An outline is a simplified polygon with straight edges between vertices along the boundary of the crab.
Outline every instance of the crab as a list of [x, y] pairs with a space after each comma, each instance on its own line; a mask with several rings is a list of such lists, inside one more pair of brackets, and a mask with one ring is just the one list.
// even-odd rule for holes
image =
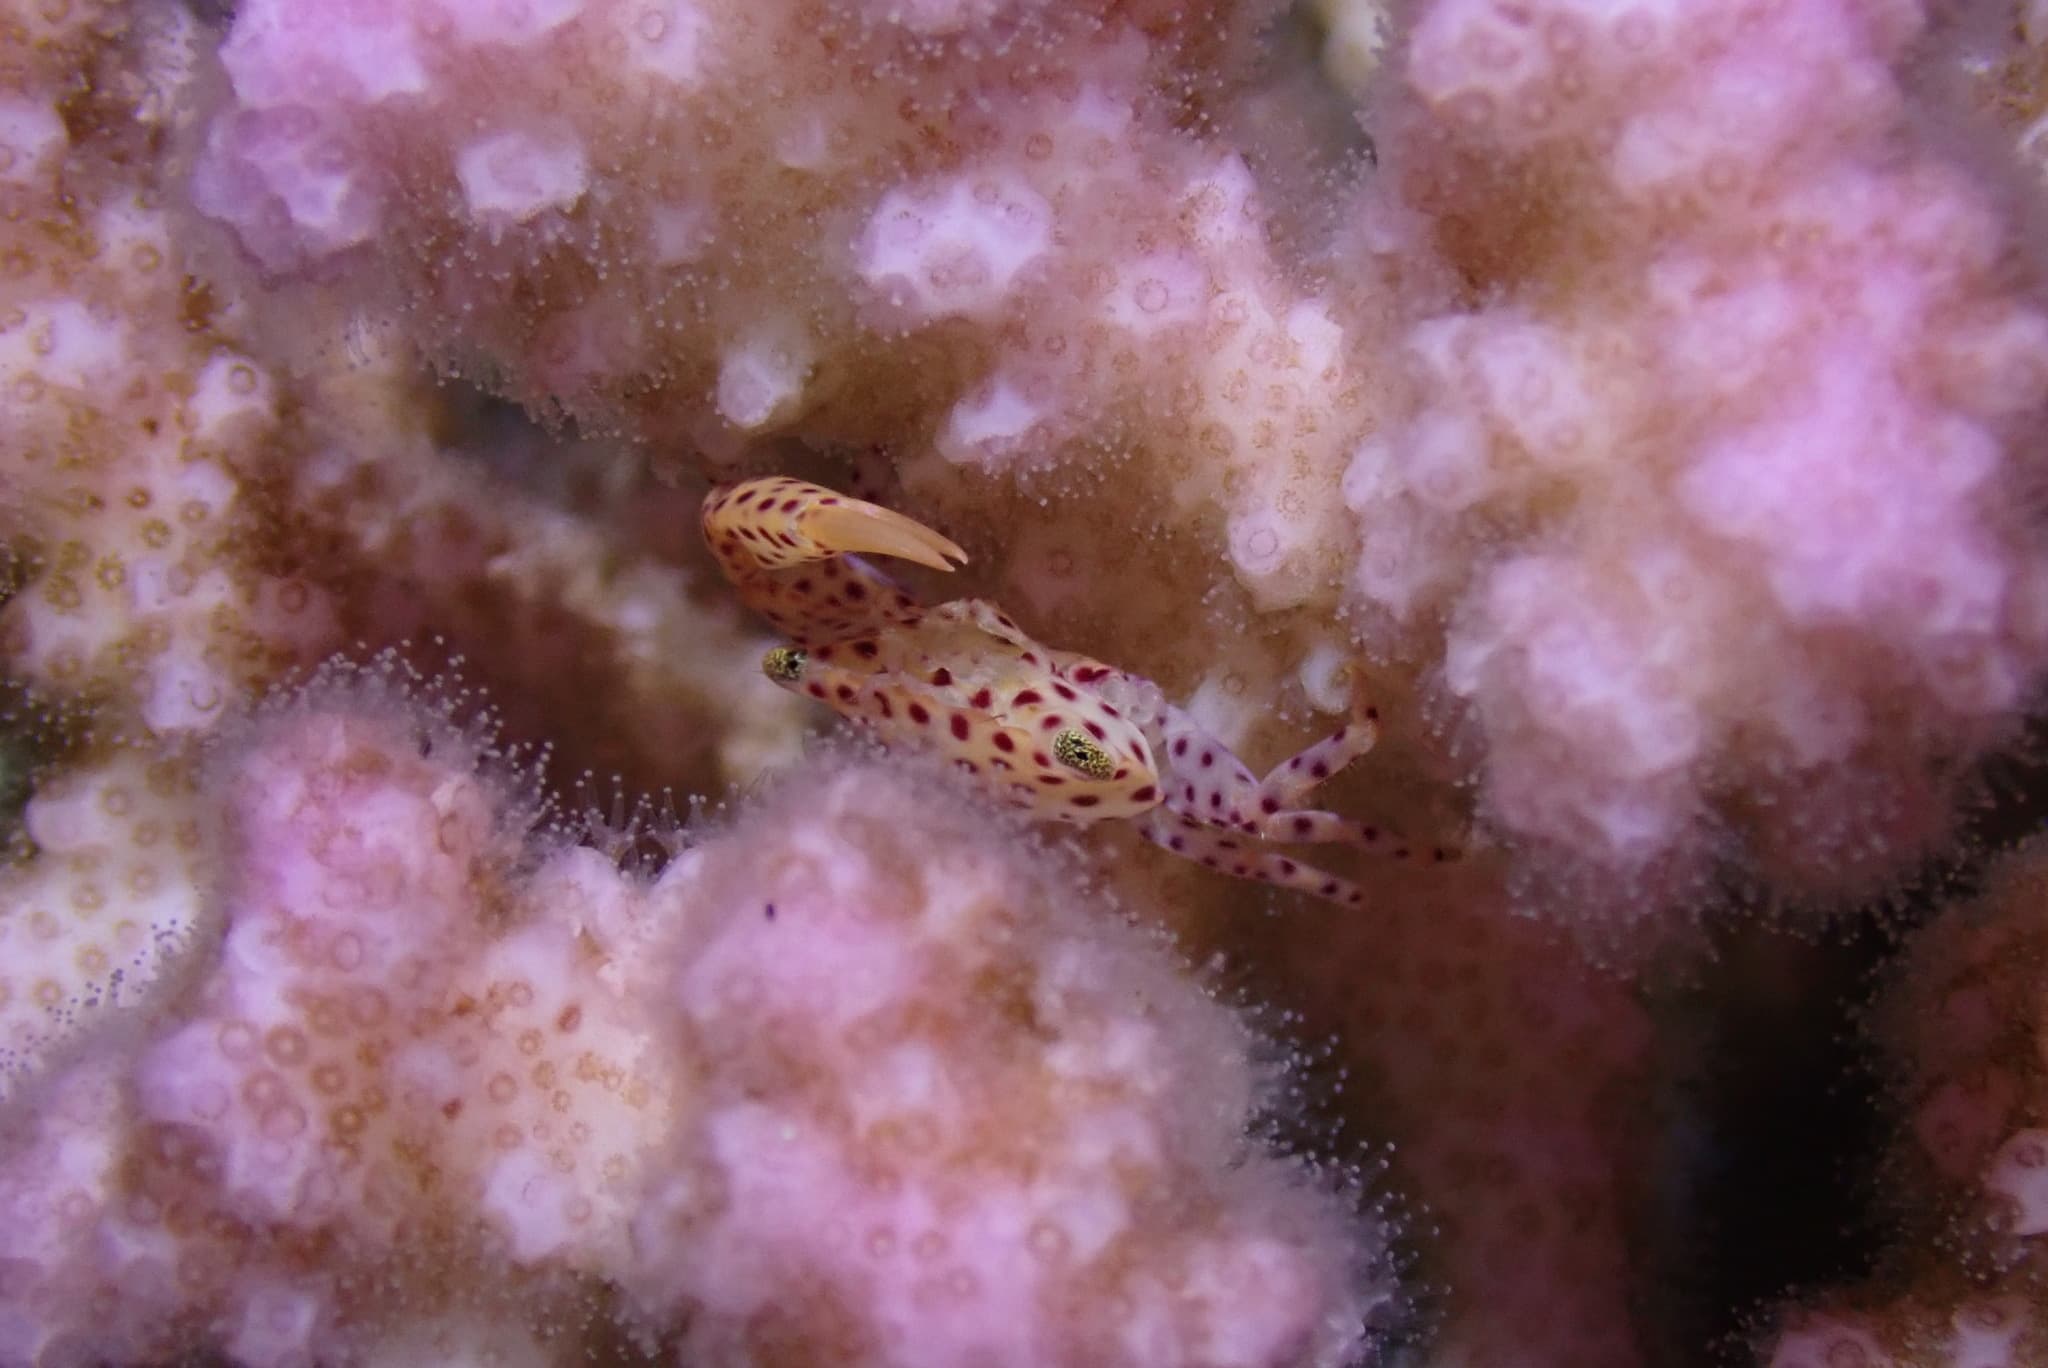
[[1365, 902], [1361, 887], [1267, 847], [1266, 843], [1342, 843], [1408, 860], [1418, 850], [1387, 829], [1302, 805], [1312, 790], [1370, 749], [1377, 738], [1377, 711], [1361, 704], [1349, 721], [1259, 778], [1150, 681], [1087, 657], [1042, 646], [996, 605], [971, 597], [926, 607], [861, 556], [885, 554], [949, 573], [968, 558], [955, 543], [904, 515], [794, 478], [770, 477], [713, 489], [702, 507], [706, 543], [743, 601], [791, 641], [768, 651], [761, 665], [768, 678], [876, 731], [887, 743], [918, 744], [937, 751], [1006, 799], [1043, 818], [1080, 825], [1132, 819], [1147, 840], [1219, 872], [1297, 890], [1352, 908]]

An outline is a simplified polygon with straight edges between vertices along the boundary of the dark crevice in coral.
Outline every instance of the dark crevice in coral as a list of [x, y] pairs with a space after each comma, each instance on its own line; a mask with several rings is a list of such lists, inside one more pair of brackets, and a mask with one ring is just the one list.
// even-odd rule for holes
[[1871, 1201], [1873, 1177], [1895, 1122], [1883, 1098], [1881, 1059], [1854, 1025], [1874, 972], [1895, 944], [1891, 932], [1867, 920], [1817, 941], [1752, 921], [1718, 931], [1712, 959], [1691, 986], [1653, 1004], [1660, 1034], [1656, 1053], [1670, 1062], [1663, 1152], [1640, 1215], [1642, 1243], [1659, 1275], [1639, 1281], [1640, 1328], [1657, 1327], [1653, 1360], [1676, 1365], [1754, 1362], [1749, 1336], [1788, 1289], [1862, 1281], [1884, 1238], [1886, 1218]]

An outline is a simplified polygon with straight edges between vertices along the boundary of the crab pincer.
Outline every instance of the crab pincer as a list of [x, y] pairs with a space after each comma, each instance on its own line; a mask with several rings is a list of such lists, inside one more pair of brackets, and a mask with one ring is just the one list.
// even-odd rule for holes
[[859, 558], [863, 555], [886, 555], [949, 573], [968, 557], [952, 540], [902, 514], [790, 477], [768, 477], [713, 490], [702, 508], [704, 540], [743, 601], [804, 646], [874, 631], [915, 620], [922, 612], [917, 602], [884, 573]]

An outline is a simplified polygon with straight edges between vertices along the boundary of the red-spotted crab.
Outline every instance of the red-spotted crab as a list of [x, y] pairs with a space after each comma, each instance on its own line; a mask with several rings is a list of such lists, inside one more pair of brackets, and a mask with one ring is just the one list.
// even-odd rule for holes
[[1300, 805], [1310, 791], [1372, 747], [1377, 735], [1377, 712], [1370, 707], [1259, 779], [1151, 682], [1082, 656], [1045, 647], [1024, 634], [1010, 617], [986, 600], [964, 599], [926, 608], [855, 553], [890, 555], [948, 572], [967, 559], [958, 545], [907, 517], [803, 481], [776, 476], [712, 490], [702, 509], [705, 540], [744, 601], [795, 642], [767, 652], [762, 668], [775, 683], [818, 700], [885, 737], [931, 747], [1037, 815], [1082, 824], [1113, 818], [1136, 818], [1146, 839], [1221, 872], [1293, 888], [1352, 907], [1365, 899], [1360, 887], [1251, 842], [1346, 843], [1408, 859], [1414, 849], [1382, 828]]

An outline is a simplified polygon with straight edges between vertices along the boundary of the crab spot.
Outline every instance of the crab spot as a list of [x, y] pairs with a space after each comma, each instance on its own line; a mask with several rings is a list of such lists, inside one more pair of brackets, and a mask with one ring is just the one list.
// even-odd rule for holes
[[1201, 767], [1208, 768], [1213, 764], [1214, 756], [1212, 752], [1205, 750], [1200, 757], [1199, 763]]
[[1293, 828], [1297, 834], [1306, 835], [1313, 829], [1314, 823], [1312, 819], [1307, 817], [1298, 817], [1293, 820]]
[[884, 694], [876, 693], [875, 700], [878, 711], [883, 718], [893, 718], [893, 708], [888, 697]]
[[1297, 864], [1291, 860], [1282, 858], [1278, 861], [1277, 868], [1282, 875], [1293, 876], [1299, 868]]
[[1035, 750], [1032, 755], [1033, 763], [1042, 768], [1051, 768], [1052, 760], [1048, 754]]
[[1364, 715], [1367, 720], [1373, 722], [1377, 722], [1379, 718], [1379, 713], [1376, 707], [1368, 707], [1365, 711]]
[[992, 736], [992, 743], [996, 749], [1006, 753], [1014, 752], [1016, 742], [1007, 733], [998, 731]]
[[1078, 696], [1074, 690], [1062, 683], [1055, 681], [1052, 685], [1053, 690], [1062, 700], [1073, 701], [1077, 700]]
[[1326, 763], [1318, 762], [1311, 767], [1311, 775], [1318, 780], [1326, 779], [1330, 773], [1330, 768]]
[[865, 599], [867, 591], [865, 586], [856, 581], [849, 581], [844, 590], [846, 598], [851, 601], [858, 602]]
[[1167, 844], [1170, 849], [1177, 852], [1184, 851], [1186, 846], [1186, 840], [1179, 836], [1174, 836], [1169, 838]]
[[1097, 740], [1106, 740], [1106, 730], [1096, 722], [1090, 721], [1084, 721], [1083, 726], [1086, 731]]
[[1184, 757], [1188, 748], [1188, 742], [1185, 737], [1174, 740], [1172, 753], [1176, 757]]
[[992, 705], [992, 692], [989, 688], [985, 687], [975, 692], [970, 701], [972, 706], [979, 710], [986, 710]]
[[1044, 718], [1041, 723], [1041, 730], [1051, 731], [1058, 730], [1063, 724], [1062, 719], [1057, 713]]
[[1365, 840], [1377, 842], [1383, 833], [1375, 826], [1367, 824], [1360, 827], [1360, 832]]
[[826, 691], [823, 685], [818, 683], [813, 683], [808, 686], [808, 692], [813, 696], [821, 700], [826, 698]]
[[965, 741], [970, 733], [970, 725], [968, 717], [964, 714], [955, 712], [950, 718], [950, 729], [952, 734], [956, 739]]
[[907, 709], [909, 715], [914, 722], [921, 726], [928, 724], [930, 720], [929, 710], [922, 704], [917, 702], [911, 702]]
[[1101, 801], [1098, 796], [1089, 794], [1079, 794], [1071, 797], [1067, 800], [1072, 806], [1086, 808], [1097, 806]]
[[1213, 809], [1220, 809], [1222, 805], [1222, 796], [1220, 792], [1211, 792], [1209, 796], [1209, 806]]
[[1151, 785], [1145, 785], [1134, 791], [1131, 796], [1132, 800], [1136, 802], [1152, 802], [1156, 796], [1156, 788]]
[[1042, 774], [1037, 777], [1037, 783], [1049, 787], [1063, 785], [1066, 781], [1062, 776], [1051, 774]]
[[944, 667], [939, 667], [933, 671], [930, 677], [930, 681], [934, 686], [943, 687], [950, 685], [953, 681], [953, 677], [950, 671]]
[[1042, 694], [1032, 689], [1021, 690], [1012, 697], [1012, 706], [1026, 706], [1036, 704], [1042, 701]]
[[878, 655], [879, 649], [877, 644], [871, 640], [865, 640], [854, 643], [855, 653], [865, 659], [873, 659]]
[[836, 687], [835, 692], [837, 697], [844, 702], [851, 702], [856, 696], [857, 690], [849, 685], [842, 684]]
[[1279, 812], [1281, 804], [1278, 799], [1270, 795], [1261, 800], [1261, 811], [1269, 815]]

